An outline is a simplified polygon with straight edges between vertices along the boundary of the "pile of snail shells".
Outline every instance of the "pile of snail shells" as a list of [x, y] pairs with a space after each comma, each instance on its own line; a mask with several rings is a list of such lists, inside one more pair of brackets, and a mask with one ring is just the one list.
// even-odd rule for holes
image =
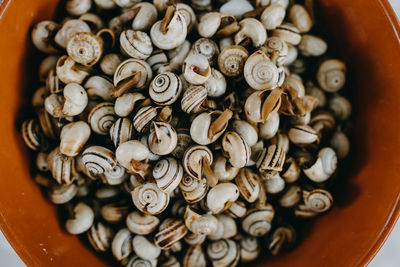
[[328, 45], [323, 39], [310, 32], [315, 23], [312, 11], [299, 4], [292, 4], [287, 0], [233, 0], [229, 1], [193, 0], [189, 2], [158, 0], [151, 2], [132, 0], [67, 0], [65, 8], [69, 15], [60, 22], [47, 20], [37, 23], [32, 30], [32, 40], [37, 49], [46, 54], [39, 68], [39, 80], [43, 85], [33, 93], [32, 104], [37, 114], [22, 124], [22, 137], [28, 147], [36, 152], [36, 182], [44, 188], [49, 200], [66, 211], [69, 216], [64, 228], [73, 235], [85, 234], [96, 252], [109, 252], [124, 266], [231, 266], [252, 261], [263, 255], [274, 255], [296, 244], [296, 229], [302, 219], [314, 217], [329, 210], [334, 202], [329, 189], [337, 172], [338, 161], [349, 154], [348, 126], [352, 108], [349, 100], [340, 94], [346, 82], [346, 66], [343, 61], [326, 56]]

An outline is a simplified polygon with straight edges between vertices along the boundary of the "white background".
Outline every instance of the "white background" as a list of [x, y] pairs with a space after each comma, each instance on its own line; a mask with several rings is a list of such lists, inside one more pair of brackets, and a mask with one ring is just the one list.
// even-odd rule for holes
[[[396, 267], [400, 266], [400, 221], [399, 221], [385, 244], [381, 250], [369, 266], [372, 267]], [[0, 231], [0, 252], [1, 266], [12, 267], [24, 267], [25, 265], [19, 258], [7, 241]], [[400, 15], [400, 0], [389, 0], [399, 17]], [[1, 4], [2, 0], [0, 0]]]

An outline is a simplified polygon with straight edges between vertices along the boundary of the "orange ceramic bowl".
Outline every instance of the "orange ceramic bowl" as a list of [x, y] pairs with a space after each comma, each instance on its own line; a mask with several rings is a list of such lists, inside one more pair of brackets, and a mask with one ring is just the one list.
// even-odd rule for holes
[[[304, 240], [291, 253], [268, 260], [268, 266], [365, 266], [375, 255], [389, 234], [399, 214], [400, 170], [400, 67], [399, 24], [387, 0], [319, 0], [317, 13], [336, 53], [348, 63], [349, 77], [348, 85], [354, 100], [354, 124], [353, 153], [335, 194], [336, 205], [329, 213], [317, 219], [307, 230]], [[30, 41], [30, 28], [36, 22], [53, 17], [58, 0], [29, 1], [17, 0], [5, 0], [0, 8], [0, 117], [2, 121], [0, 136], [0, 164], [1, 172], [0, 195], [0, 228], [24, 262], [29, 266], [103, 266], [107, 264], [76, 238], [65, 233], [57, 218], [57, 208], [48, 202], [30, 177], [29, 153], [22, 142], [17, 128], [23, 118], [31, 116], [29, 106], [31, 96], [37, 85], [34, 71], [39, 61]]]

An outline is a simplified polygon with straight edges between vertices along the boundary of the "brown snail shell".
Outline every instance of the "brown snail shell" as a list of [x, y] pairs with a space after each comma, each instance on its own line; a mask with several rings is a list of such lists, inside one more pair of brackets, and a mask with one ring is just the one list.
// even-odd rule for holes
[[76, 62], [86, 66], [90, 67], [98, 63], [103, 53], [103, 43], [102, 39], [91, 33], [87, 32], [81, 32], [73, 35], [69, 40], [66, 47], [68, 55]]
[[229, 46], [222, 50], [218, 57], [218, 62], [219, 70], [225, 75], [229, 77], [239, 77], [243, 72], [245, 64], [249, 56], [248, 51], [244, 47], [235, 45], [233, 46]]
[[188, 233], [188, 229], [186, 227], [182, 219], [178, 219], [166, 218], [161, 224], [159, 230], [156, 234], [154, 238], [154, 241], [156, 245], [162, 249], [166, 249], [170, 247], [176, 242], [177, 242], [183, 238]]

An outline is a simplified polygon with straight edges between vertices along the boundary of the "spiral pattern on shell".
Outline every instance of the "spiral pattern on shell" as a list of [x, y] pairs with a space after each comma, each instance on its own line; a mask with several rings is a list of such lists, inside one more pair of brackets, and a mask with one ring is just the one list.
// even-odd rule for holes
[[151, 261], [144, 259], [140, 258], [137, 256], [133, 256], [129, 261], [126, 267], [153, 267], [153, 265]]
[[117, 164], [114, 152], [106, 148], [98, 146], [92, 146], [85, 149], [82, 153], [82, 162], [87, 170], [93, 177], [98, 175], [103, 174], [107, 171], [111, 171]]
[[238, 176], [236, 176], [235, 181], [241, 195], [247, 202], [251, 203], [255, 201], [258, 197], [260, 189], [260, 184], [258, 181], [258, 176], [248, 168], [242, 168]]
[[182, 91], [182, 82], [178, 75], [174, 73], [170, 72], [166, 72], [157, 75], [153, 80], [150, 85], [149, 92], [150, 98], [158, 105], [170, 105], [176, 101], [179, 97]]
[[198, 113], [204, 110], [202, 107], [203, 102], [206, 100], [207, 96], [207, 89], [203, 86], [192, 86], [187, 89], [183, 95], [181, 102], [181, 107], [184, 112], [189, 114], [194, 113]]
[[183, 167], [175, 158], [169, 157], [168, 158], [160, 160], [155, 166], [153, 170], [153, 176], [156, 181], [158, 187], [164, 192], [169, 194], [178, 186], [182, 179], [183, 175]]
[[108, 171], [105, 171], [103, 175], [102, 173], [100, 176], [104, 182], [105, 182], [110, 185], [117, 185], [121, 184], [126, 180], [128, 179], [129, 175], [130, 174], [126, 173], [126, 169], [120, 165], [119, 164], [115, 164], [117, 165], [112, 169]]
[[272, 57], [275, 56], [274, 60], [277, 64], [279, 66], [283, 65], [288, 55], [289, 51], [287, 44], [282, 40], [279, 38], [275, 37], [271, 37], [269, 38], [268, 38], [265, 44], [269, 58], [272, 60]]
[[131, 120], [126, 118], [120, 118], [111, 126], [110, 130], [110, 134], [111, 140], [114, 144], [116, 148], [117, 147], [121, 144], [127, 141], [131, 140], [134, 134], [133, 125]]
[[310, 192], [304, 196], [303, 195], [305, 205], [311, 210], [315, 212], [321, 213], [326, 211], [332, 206], [333, 202], [333, 198], [331, 194], [328, 191], [320, 189], [315, 189]]
[[57, 204], [64, 204], [72, 200], [77, 194], [79, 189], [77, 185], [73, 183], [69, 185], [56, 185], [50, 188], [47, 192], [49, 198], [52, 203]]
[[246, 216], [242, 221], [242, 229], [248, 234], [255, 237], [259, 237], [264, 235], [268, 233], [270, 231], [271, 227], [271, 223], [274, 216], [274, 211], [271, 205], [268, 204], [265, 208], [258, 210], [249, 211], [249, 212]]
[[138, 111], [133, 119], [133, 125], [136, 130], [141, 133], [148, 131], [151, 123], [157, 116], [158, 114], [157, 109], [151, 106], [147, 106], [142, 108]]
[[212, 242], [208, 244], [207, 249], [207, 254], [209, 258], [212, 262], [214, 266], [235, 266], [238, 262], [240, 257], [239, 248], [238, 244], [234, 241], [229, 239], [223, 239], [221, 240]]
[[58, 147], [49, 154], [47, 158], [47, 162], [49, 169], [52, 174], [53, 178], [57, 181], [58, 184], [71, 184], [77, 177], [77, 173], [75, 167], [75, 158], [66, 156], [61, 153], [59, 147]]
[[103, 252], [107, 251], [110, 248], [112, 240], [113, 234], [112, 229], [109, 227], [100, 222], [97, 222], [99, 223], [93, 225], [87, 233], [89, 242], [90, 242], [92, 246], [96, 251]]
[[31, 119], [23, 122], [21, 131], [22, 135], [22, 137], [26, 145], [31, 149], [35, 151], [44, 149], [48, 146], [45, 145], [44, 139], [42, 136], [42, 132], [40, 128], [38, 122], [33, 119]]
[[144, 32], [128, 29], [122, 32], [120, 36], [120, 43], [122, 52], [131, 57], [134, 58], [143, 60], [148, 58], [151, 54], [153, 50], [152, 42], [149, 36]]
[[240, 241], [240, 247], [241, 261], [244, 262], [249, 262], [255, 260], [258, 256], [260, 252], [260, 246], [256, 237], [244, 236]]
[[277, 145], [271, 145], [266, 149], [264, 148], [260, 154], [257, 160], [256, 165], [261, 171], [265, 171], [269, 170], [274, 171], [282, 171], [285, 161], [286, 154], [285, 153], [281, 147]]
[[165, 210], [167, 208], [170, 199], [168, 194], [162, 192], [154, 182], [150, 182], [135, 188], [131, 193], [133, 202], [138, 209], [143, 212], [147, 214], [153, 215], [158, 214]]
[[160, 221], [157, 217], [152, 215], [144, 214], [138, 211], [134, 211], [127, 216], [126, 220], [126, 224], [129, 230], [134, 233], [140, 235], [146, 235], [152, 233], [157, 227], [159, 225]]
[[131, 58], [124, 61], [118, 66], [114, 74], [113, 80], [115, 88], [119, 86], [131, 78], [136, 74], [140, 72], [141, 74], [140, 81], [139, 79], [138, 83], [133, 87], [138, 90], [141, 90], [147, 87], [151, 80], [153, 75], [152, 70], [149, 64], [145, 61]]
[[79, 32], [72, 36], [69, 40], [67, 44], [67, 52], [70, 57], [76, 62], [84, 65], [90, 67], [96, 64], [100, 59], [102, 55], [103, 51], [103, 43], [102, 39], [91, 33], [87, 32]]
[[171, 247], [175, 242], [177, 242], [183, 238], [188, 233], [188, 229], [186, 227], [182, 219], [176, 219], [168, 218], [163, 221], [163, 222], [160, 227], [159, 231], [154, 237], [155, 244], [162, 249], [166, 249]]
[[102, 102], [94, 107], [91, 111], [88, 118], [88, 121], [90, 125], [92, 130], [96, 133], [100, 135], [108, 135], [110, 130], [110, 129], [117, 119], [118, 117], [115, 113], [114, 108], [114, 104], [110, 102]]
[[184, 198], [189, 204], [192, 204], [198, 202], [203, 199], [206, 195], [209, 187], [205, 178], [199, 180], [188, 175], [185, 175], [182, 179], [180, 184], [179, 187]]
[[224, 74], [229, 77], [235, 77], [239, 76], [243, 73], [244, 67], [249, 55], [247, 50], [241, 46], [229, 46], [224, 49], [218, 56], [218, 62], [219, 70]]
[[270, 61], [267, 55], [264, 50], [259, 50], [250, 56], [246, 62], [244, 68], [244, 76], [246, 81], [252, 89], [258, 90], [273, 89], [277, 87], [280, 79], [280, 75], [278, 70], [275, 64]]
[[205, 157], [210, 164], [213, 162], [213, 155], [211, 151], [208, 147], [204, 146], [197, 145], [190, 147], [185, 153], [183, 159], [183, 166], [187, 174], [197, 179], [198, 178], [197, 176], [199, 172], [199, 168], [203, 167], [202, 166], [201, 162], [204, 157]]
[[192, 246], [187, 250], [183, 258], [183, 263], [182, 261], [183, 266], [189, 266], [206, 267], [207, 265], [206, 259], [205, 255], [201, 246]]
[[219, 48], [217, 44], [212, 40], [207, 38], [201, 38], [196, 41], [193, 45], [193, 49], [194, 53], [200, 54], [206, 57], [211, 65], [215, 65], [216, 64], [219, 53]]
[[206, 237], [205, 235], [200, 234], [196, 234], [192, 232], [188, 232], [186, 236], [184, 238], [185, 243], [191, 246], [195, 246], [200, 245], [205, 241]]
[[185, 128], [179, 128], [176, 130], [177, 134], [177, 138], [178, 140], [176, 148], [171, 153], [174, 157], [178, 159], [182, 159], [184, 153], [190, 145], [192, 142], [192, 141], [189, 130]]

